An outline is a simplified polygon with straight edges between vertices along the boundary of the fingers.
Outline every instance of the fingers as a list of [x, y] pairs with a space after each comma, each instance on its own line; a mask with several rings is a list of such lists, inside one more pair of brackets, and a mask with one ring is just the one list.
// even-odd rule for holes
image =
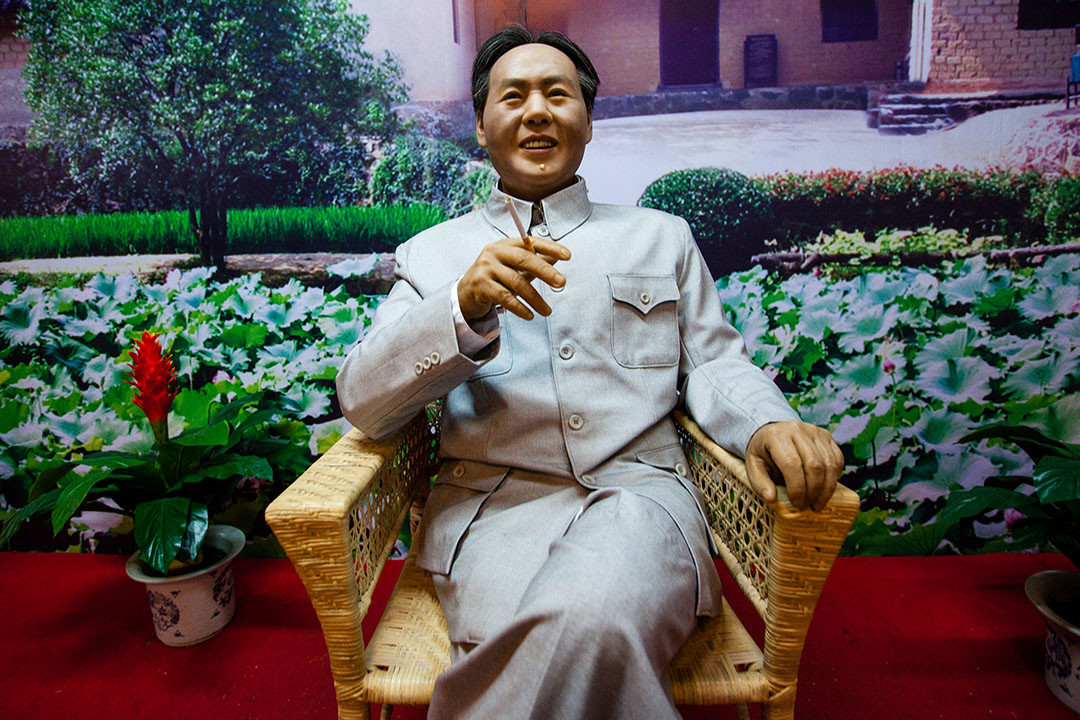
[[768, 502], [774, 501], [776, 497], [776, 487], [771, 478], [769, 464], [766, 458], [760, 455], [747, 455], [746, 464], [747, 476], [752, 486], [759, 496]]
[[487, 280], [488, 294], [494, 303], [502, 306], [507, 310], [529, 321], [533, 318], [533, 313], [526, 304], [544, 316], [550, 315], [551, 309], [539, 293], [521, 273], [505, 266], [500, 266], [493, 269], [492, 277]]
[[842, 452], [831, 436], [826, 433], [828, 435], [823, 452], [827, 458], [826, 469], [823, 487], [812, 506], [815, 511], [823, 510], [836, 489], [843, 471], [845, 462]]
[[538, 278], [550, 286], [560, 288], [565, 285], [565, 277], [553, 267], [554, 263], [570, 258], [570, 251], [559, 244], [542, 238], [532, 238], [535, 252], [526, 250], [522, 238], [506, 238], [485, 248], [462, 277], [458, 287], [459, 301], [463, 313], [467, 319], [481, 316], [490, 310], [491, 305], [499, 305], [523, 319], [530, 320], [534, 317], [534, 310], [544, 316], [550, 315], [551, 309], [531, 282], [534, 278]]
[[529, 279], [538, 278], [552, 287], [562, 287], [565, 283], [565, 277], [554, 267], [554, 263], [569, 258], [569, 251], [556, 243], [534, 238], [536, 252], [530, 252], [522, 247], [520, 239], [514, 244], [500, 247], [497, 256], [503, 265], [512, 268]]
[[836, 488], [844, 466], [844, 456], [830, 434], [825, 429], [801, 422], [783, 422], [764, 426], [756, 433], [747, 449], [747, 469], [749, 477], [752, 466], [767, 467], [774, 481], [783, 481], [787, 488], [788, 497], [794, 507], [800, 510], [812, 507], [816, 512], [824, 509]]
[[808, 506], [809, 484], [813, 482], [813, 468], [807, 468], [802, 454], [793, 437], [783, 436], [768, 446], [769, 453], [787, 488], [788, 498], [796, 508], [802, 510]]

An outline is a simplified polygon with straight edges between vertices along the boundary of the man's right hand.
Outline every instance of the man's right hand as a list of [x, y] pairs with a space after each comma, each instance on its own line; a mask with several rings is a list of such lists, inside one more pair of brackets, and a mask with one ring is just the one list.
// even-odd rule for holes
[[487, 314], [493, 305], [499, 305], [527, 321], [535, 317], [529, 306], [545, 317], [551, 313], [551, 308], [530, 283], [533, 278], [538, 278], [552, 287], [561, 288], [565, 283], [565, 277], [553, 267], [557, 261], [570, 259], [570, 251], [559, 243], [539, 237], [530, 237], [536, 253], [526, 250], [522, 238], [510, 237], [486, 246], [458, 283], [458, 302], [463, 315], [467, 320], [478, 319]]

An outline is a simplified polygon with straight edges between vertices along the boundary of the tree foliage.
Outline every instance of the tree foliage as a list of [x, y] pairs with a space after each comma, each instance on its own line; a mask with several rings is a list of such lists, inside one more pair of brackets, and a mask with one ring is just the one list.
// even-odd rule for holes
[[401, 72], [389, 55], [379, 61], [362, 48], [368, 29], [366, 17], [348, 13], [348, 4], [339, 0], [36, 0], [23, 13], [23, 23], [32, 45], [26, 68], [27, 102], [35, 112], [34, 138], [74, 148], [71, 174], [78, 180], [161, 184], [185, 206], [204, 263], [222, 264], [227, 238], [226, 210], [236, 202], [239, 185], [249, 178], [269, 178], [286, 164], [311, 163], [312, 155], [323, 155], [332, 166], [345, 148], [360, 148], [364, 137], [389, 135], [395, 127], [389, 104], [404, 99]]

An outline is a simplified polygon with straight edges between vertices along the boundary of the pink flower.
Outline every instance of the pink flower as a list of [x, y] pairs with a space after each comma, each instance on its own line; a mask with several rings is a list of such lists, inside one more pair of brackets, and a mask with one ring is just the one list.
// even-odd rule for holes
[[1026, 517], [1022, 513], [1014, 508], [1008, 508], [1004, 510], [1004, 521], [1007, 529], [1011, 530], [1015, 523]]

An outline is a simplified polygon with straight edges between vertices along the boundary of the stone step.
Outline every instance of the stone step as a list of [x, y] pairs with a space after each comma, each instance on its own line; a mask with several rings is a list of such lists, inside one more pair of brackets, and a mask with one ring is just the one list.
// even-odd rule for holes
[[877, 117], [871, 119], [882, 134], [918, 134], [946, 129], [953, 127], [976, 115], [993, 110], [1058, 101], [1061, 95], [1052, 91], [1025, 92], [979, 93], [964, 95], [933, 95], [904, 92], [894, 93], [883, 93], [877, 98], [878, 110]]

